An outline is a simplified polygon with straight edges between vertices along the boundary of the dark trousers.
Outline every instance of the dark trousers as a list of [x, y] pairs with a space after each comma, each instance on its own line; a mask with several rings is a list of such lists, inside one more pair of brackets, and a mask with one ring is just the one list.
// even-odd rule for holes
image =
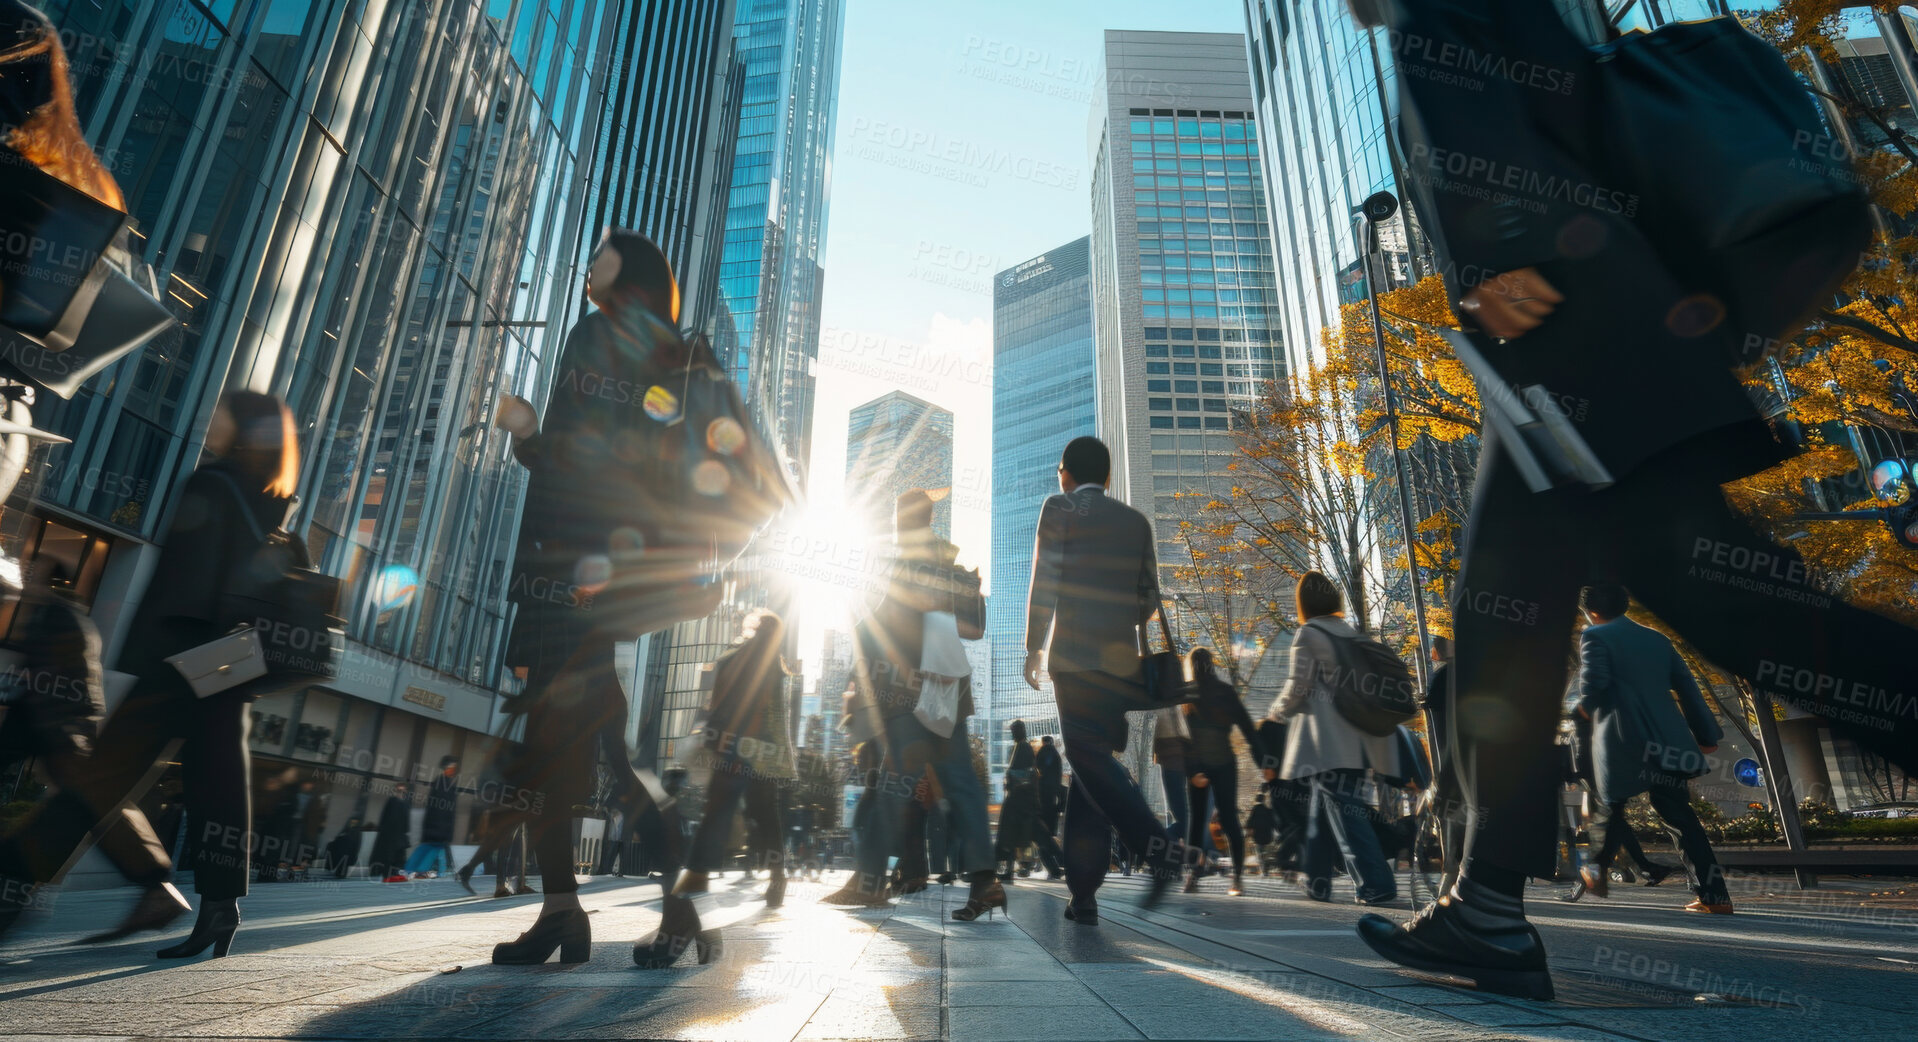
[[[1682, 781], [1666, 781], [1652, 785], [1647, 794], [1653, 809], [1664, 822], [1678, 833], [1679, 846], [1693, 893], [1707, 903], [1726, 903], [1729, 898], [1722, 871], [1700, 822], [1690, 803], [1689, 785]], [[1596, 803], [1588, 827], [1591, 844], [1596, 848], [1596, 869], [1602, 873], [1609, 872], [1613, 859], [1628, 840], [1636, 843], [1631, 829], [1624, 819], [1626, 800], [1610, 804]], [[1644, 858], [1641, 851], [1637, 859], [1644, 865]]]
[[1068, 888], [1075, 899], [1091, 899], [1106, 876], [1114, 835], [1130, 854], [1144, 859], [1151, 868], [1170, 873], [1178, 871], [1184, 852], [1151, 810], [1141, 790], [1114, 755], [1124, 749], [1127, 693], [1137, 682], [1091, 671], [1080, 673], [1053, 673], [1052, 680], [1060, 713], [1066, 759], [1073, 772], [1065, 809], [1063, 850]]
[[1460, 751], [1458, 776], [1469, 817], [1464, 847], [1467, 874], [1474, 859], [1523, 876], [1551, 875], [1561, 769], [1551, 753], [1566, 685], [1568, 647], [1579, 588], [1590, 582], [1617, 581], [1716, 666], [1754, 682], [1760, 691], [1827, 718], [1834, 728], [1909, 769], [1918, 769], [1918, 719], [1841, 701], [1862, 684], [1892, 692], [1911, 691], [1911, 628], [1827, 597], [1796, 577], [1807, 575], [1799, 554], [1758, 534], [1729, 508], [1713, 479], [1726, 480], [1726, 460], [1751, 455], [1750, 439], [1764, 434], [1742, 426], [1692, 440], [1653, 458], [1606, 490], [1529, 492], [1491, 434], [1484, 443], [1453, 614], [1457, 652], [1448, 710]]
[[0, 874], [41, 883], [58, 882], [75, 861], [98, 824], [120, 834], [104, 844], [107, 852], [130, 883], [151, 886], [168, 880], [173, 870], [169, 854], [135, 803], [160, 777], [159, 763], [178, 741], [196, 892], [212, 900], [237, 898], [247, 894], [251, 820], [251, 787], [247, 741], [249, 701], [235, 692], [196, 699], [182, 681], [164, 677], [140, 682], [101, 729], [91, 758], [67, 773], [59, 792], [28, 813], [0, 847]]
[[1167, 805], [1167, 815], [1170, 819], [1169, 830], [1174, 836], [1187, 836], [1190, 800], [1184, 794], [1187, 783], [1187, 771], [1182, 761], [1169, 762], [1162, 761], [1157, 764]]
[[[1238, 810], [1236, 765], [1226, 764], [1200, 765], [1188, 763], [1186, 787], [1189, 807], [1187, 841], [1194, 848], [1210, 851], [1212, 847], [1209, 829], [1211, 814], [1207, 804], [1216, 809], [1222, 831], [1226, 837], [1235, 872], [1242, 872], [1245, 866], [1245, 837]], [[1193, 777], [1200, 774], [1206, 776], [1207, 784], [1203, 787], [1192, 784]]]
[[571, 825], [576, 805], [584, 804], [593, 796], [602, 746], [617, 750], [610, 763], [616, 788], [627, 807], [627, 819], [635, 823], [651, 820], [643, 810], [652, 804], [624, 752], [623, 740], [628, 708], [614, 668], [612, 635], [585, 629], [573, 618], [545, 619], [523, 618], [523, 624], [541, 627], [525, 697], [528, 705], [524, 744], [502, 769], [507, 783], [534, 794], [534, 804], [525, 814], [529, 841], [547, 893], [569, 893], [577, 890]]
[[924, 804], [914, 807], [921, 780], [936, 753], [933, 735], [908, 712], [886, 719], [884, 727], [884, 761], [878, 784], [869, 790], [870, 812], [857, 852], [860, 885], [873, 892], [882, 887], [889, 858], [898, 854], [903, 878], [921, 878], [928, 874], [924, 824]]
[[690, 845], [686, 867], [694, 872], [713, 872], [725, 870], [730, 859], [733, 824], [742, 806], [749, 818], [748, 845], [753, 854], [752, 868], [780, 869], [783, 862], [782, 808], [779, 790], [776, 781], [755, 776], [748, 766], [727, 757], [715, 766], [708, 788], [704, 815], [697, 827]]
[[1008, 863], [1008, 871], [1016, 871], [1021, 850], [1029, 843], [1037, 846], [1041, 862], [1049, 873], [1063, 873], [1063, 854], [1053, 835], [1042, 827], [1038, 810], [1038, 801], [1032, 784], [1011, 786], [1002, 803], [995, 849], [996, 857]]

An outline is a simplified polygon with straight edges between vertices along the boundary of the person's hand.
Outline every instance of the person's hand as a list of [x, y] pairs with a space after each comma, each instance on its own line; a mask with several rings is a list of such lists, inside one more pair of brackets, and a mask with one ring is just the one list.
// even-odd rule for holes
[[1498, 275], [1473, 287], [1460, 301], [1460, 308], [1464, 316], [1492, 335], [1501, 338], [1515, 338], [1538, 326], [1564, 298], [1535, 268], [1527, 267]]
[[1700, 749], [1703, 754], [1710, 755], [1716, 752], [1718, 748], [1718, 745], [1714, 744], [1713, 745], [1701, 746]]
[[530, 437], [538, 432], [538, 415], [531, 403], [520, 397], [509, 393], [503, 393], [499, 396], [494, 425], [519, 438]]
[[1277, 780], [1278, 771], [1273, 768], [1263, 768], [1260, 773], [1265, 781], [1273, 781]]
[[1191, 779], [1191, 783], [1194, 787], [1201, 788], [1205, 788], [1209, 783], [1209, 781], [1203, 772], [1198, 772], [1193, 775]]
[[1041, 671], [1043, 667], [1043, 653], [1039, 651], [1028, 651], [1024, 666], [1024, 677], [1027, 684], [1034, 690], [1041, 690]]

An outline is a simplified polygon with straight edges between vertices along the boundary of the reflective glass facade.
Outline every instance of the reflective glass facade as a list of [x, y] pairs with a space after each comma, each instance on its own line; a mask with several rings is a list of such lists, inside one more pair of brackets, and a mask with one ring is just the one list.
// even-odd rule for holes
[[1095, 433], [1094, 340], [1090, 280], [1091, 243], [1088, 235], [1008, 268], [994, 275], [991, 595], [987, 603], [988, 638], [992, 648], [992, 699], [981, 714], [986, 718], [990, 768], [996, 778], [1003, 774], [1011, 749], [1005, 725], [1014, 719], [1025, 719], [1031, 737], [1058, 733], [1058, 717], [1049, 683], [1035, 692], [1024, 681], [1026, 607], [1038, 513], [1045, 498], [1059, 490], [1056, 468], [1062, 449], [1072, 438]]
[[1114, 451], [1114, 490], [1153, 519], [1163, 566], [1176, 565], [1182, 557], [1176, 534], [1184, 508], [1173, 496], [1180, 491], [1218, 488], [1232, 455], [1231, 412], [1285, 371], [1276, 320], [1274, 274], [1250, 85], [1244, 70], [1244, 38], [1236, 34], [1106, 32], [1107, 98], [1095, 153], [1093, 254], [1099, 434]]
[[[110, 0], [104, 3], [43, 3], [67, 45], [80, 124], [126, 192], [135, 248], [152, 266], [180, 325], [88, 382], [70, 402], [39, 396], [38, 423], [74, 439], [35, 459], [34, 502], [9, 504], [58, 521], [41, 538], [85, 538], [92, 607], [114, 656], [149, 574], [177, 487], [200, 460], [206, 423], [222, 390], [246, 388], [283, 395], [295, 414], [303, 453], [297, 516], [317, 565], [345, 579], [348, 658], [338, 681], [256, 702], [251, 745], [267, 773], [299, 761], [389, 776], [453, 753], [480, 767], [479, 734], [493, 727], [509, 613], [504, 597], [525, 475], [492, 422], [497, 395], [508, 391], [542, 403], [561, 340], [583, 307], [584, 263], [602, 219], [646, 225], [688, 258], [698, 234], [702, 172], [714, 169], [713, 102], [731, 41], [728, 0], [599, 3], [594, 0]], [[333, 801], [329, 834], [355, 809], [357, 797]], [[617, 58], [637, 48], [662, 60], [650, 66]], [[644, 111], [619, 100], [646, 93]]]
[[[953, 482], [953, 447], [954, 417], [950, 411], [898, 390], [851, 409], [848, 417], [846, 486], [854, 508], [865, 511], [865, 532], [876, 538], [888, 538], [892, 530], [894, 500], [907, 491], [949, 489]], [[951, 498], [936, 501], [932, 528], [942, 538], [951, 540]]]

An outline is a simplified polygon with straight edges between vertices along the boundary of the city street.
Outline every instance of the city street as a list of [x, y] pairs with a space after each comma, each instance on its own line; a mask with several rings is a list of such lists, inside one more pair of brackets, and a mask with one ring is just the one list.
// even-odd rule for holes
[[596, 934], [592, 961], [579, 967], [493, 968], [488, 949], [531, 923], [537, 898], [470, 898], [449, 878], [398, 886], [355, 881], [260, 886], [242, 903], [245, 922], [228, 959], [167, 963], [153, 960], [154, 934], [91, 948], [74, 942], [122, 914], [130, 891], [61, 894], [58, 915], [25, 922], [0, 955], [0, 1018], [11, 1038], [545, 1039], [549, 1038], [1046, 1040], [1149, 1039], [1786, 1039], [1909, 1040], [1918, 973], [1918, 887], [1837, 878], [1806, 896], [1749, 885], [1733, 918], [1685, 916], [1683, 888], [1615, 887], [1613, 899], [1562, 905], [1535, 887], [1530, 908], [1551, 947], [1558, 1003], [1489, 998], [1385, 967], [1353, 935], [1351, 903], [1315, 904], [1276, 880], [1251, 880], [1247, 898], [1227, 898], [1217, 878], [1198, 896], [1173, 895], [1151, 914], [1135, 907], [1142, 882], [1115, 876], [1107, 886], [1096, 929], [1063, 921], [1064, 886], [1024, 880], [1012, 889], [1011, 916], [967, 925], [949, 921], [964, 889], [936, 887], [890, 911], [845, 911], [816, 904], [838, 877], [793, 885], [783, 910], [764, 910], [757, 886], [731, 875], [719, 881], [711, 923], [728, 921], [723, 957], [702, 968], [690, 954], [674, 970], [639, 971], [628, 949], [658, 921], [656, 886], [600, 877], [581, 889]]

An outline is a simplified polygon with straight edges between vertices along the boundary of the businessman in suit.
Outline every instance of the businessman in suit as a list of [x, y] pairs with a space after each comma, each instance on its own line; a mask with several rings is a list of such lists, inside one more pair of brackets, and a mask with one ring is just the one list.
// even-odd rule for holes
[[1051, 675], [1067, 759], [1075, 776], [1066, 798], [1063, 849], [1070, 900], [1065, 917], [1081, 924], [1097, 923], [1096, 893], [1108, 868], [1112, 834], [1151, 867], [1147, 906], [1156, 903], [1182, 866], [1184, 850], [1153, 814], [1138, 786], [1115, 757], [1127, 744], [1126, 711], [1146, 709], [1140, 635], [1159, 608], [1156, 556], [1150, 522], [1135, 509], [1108, 496], [1110, 454], [1097, 438], [1080, 436], [1066, 446], [1058, 470], [1061, 493], [1047, 498], [1039, 520], [1028, 606], [1025, 679], [1037, 691], [1042, 669]]
[[[1579, 589], [1592, 581], [1620, 580], [1715, 665], [1752, 682], [1767, 696], [1830, 718], [1832, 726], [1895, 762], [1918, 767], [1918, 716], [1907, 709], [1916, 694], [1901, 656], [1913, 633], [1892, 620], [1837, 602], [1803, 581], [1808, 571], [1796, 551], [1776, 545], [1728, 507], [1719, 486], [1778, 463], [1779, 449], [1730, 368], [1755, 321], [1723, 311], [1672, 273], [1672, 244], [1649, 239], [1662, 230], [1631, 218], [1632, 200], [1599, 184], [1601, 99], [1594, 57], [1548, 4], [1522, 0], [1366, 0], [1353, 14], [1387, 29], [1394, 44], [1406, 188], [1421, 230], [1430, 237], [1461, 324], [1511, 388], [1542, 386], [1613, 478], [1612, 484], [1531, 491], [1494, 431], [1485, 436], [1452, 607], [1457, 651], [1447, 692], [1468, 819], [1460, 877], [1447, 895], [1402, 926], [1376, 915], [1361, 918], [1359, 934], [1379, 955], [1410, 968], [1469, 977], [1485, 990], [1547, 1000], [1554, 994], [1541, 939], [1524, 915], [1524, 881], [1553, 874], [1558, 768], [1551, 755]], [[1472, 62], [1518, 63], [1561, 73], [1556, 91], [1506, 78], [1457, 75], [1462, 55]], [[1859, 689], [1885, 692], [1860, 714], [1839, 698]]]
[[1688, 779], [1706, 773], [1706, 757], [1715, 751], [1724, 734], [1685, 662], [1665, 636], [1626, 617], [1629, 595], [1624, 586], [1605, 584], [1585, 588], [1580, 603], [1589, 624], [1581, 636], [1578, 712], [1592, 721], [1594, 781], [1598, 798], [1590, 823], [1590, 836], [1597, 853], [1593, 863], [1582, 870], [1587, 889], [1597, 897], [1608, 896], [1609, 869], [1631, 827], [1622, 818], [1626, 802], [1645, 791], [1657, 815], [1676, 832], [1696, 899], [1686, 911], [1729, 915], [1733, 910], [1721, 870], [1691, 803]]

